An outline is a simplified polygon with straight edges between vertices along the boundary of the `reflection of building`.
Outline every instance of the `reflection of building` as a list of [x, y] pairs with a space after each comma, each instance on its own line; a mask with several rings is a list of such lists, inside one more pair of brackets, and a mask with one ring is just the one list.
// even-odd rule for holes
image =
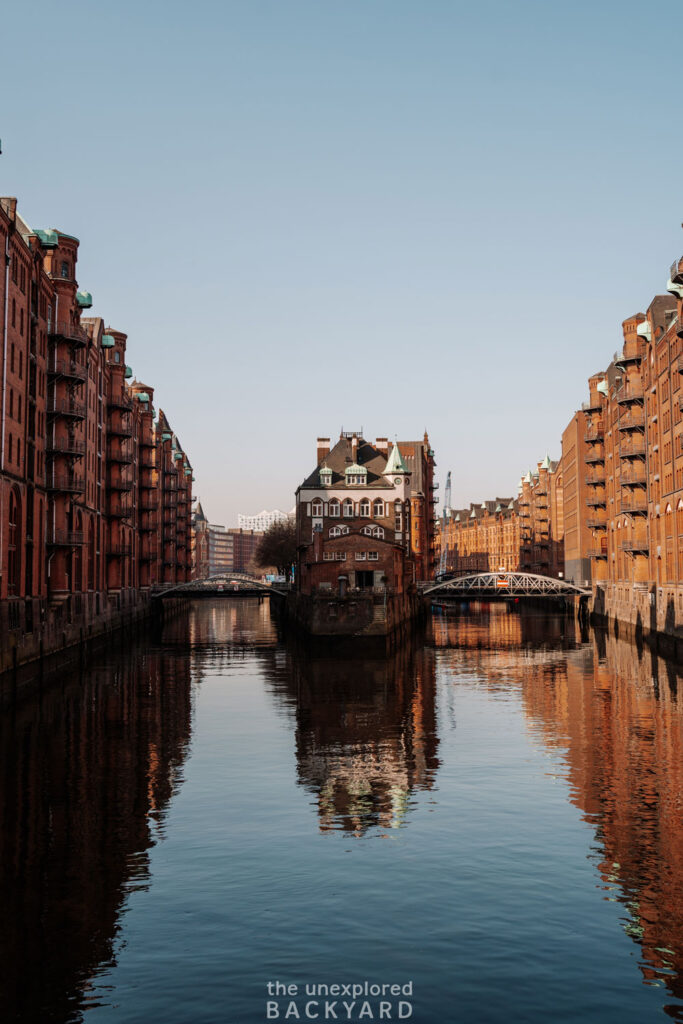
[[431, 789], [438, 766], [435, 700], [435, 673], [433, 652], [423, 649], [415, 653], [405, 645], [392, 658], [373, 660], [333, 658], [297, 659], [294, 666], [296, 674], [290, 685], [296, 686], [297, 758], [299, 781], [317, 796], [320, 830], [338, 829], [360, 837], [371, 828], [395, 828], [406, 822], [410, 812], [411, 796], [418, 791]]
[[148, 886], [148, 851], [164, 828], [165, 811], [177, 786], [191, 731], [190, 665], [184, 660], [149, 649], [144, 658], [128, 657], [124, 650], [120, 656], [110, 653], [104, 667], [89, 672], [60, 670], [59, 685], [46, 686], [38, 699], [27, 699], [0, 716], [0, 743], [5, 765], [0, 777], [0, 928], [2, 1020], [79, 1020], [91, 993], [83, 994], [84, 982], [113, 961], [122, 908], [132, 889]]

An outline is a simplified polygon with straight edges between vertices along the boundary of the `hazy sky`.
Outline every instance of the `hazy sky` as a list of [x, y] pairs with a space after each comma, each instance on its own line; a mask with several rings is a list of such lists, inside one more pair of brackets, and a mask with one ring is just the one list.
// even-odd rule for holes
[[420, 437], [427, 426], [442, 479], [453, 469], [455, 504], [514, 492], [520, 475], [548, 451], [559, 458], [561, 431], [586, 395], [586, 377], [605, 366], [620, 343], [620, 322], [665, 289], [668, 266], [683, 250], [683, 144], [680, 57], [683, 4], [676, 2], [505, 0], [315, 0], [48, 2], [5, 4], [2, 21], [0, 193], [18, 195], [22, 214], [32, 227], [55, 227], [80, 237], [79, 284], [94, 294], [93, 314], [129, 334], [129, 364], [155, 392], [195, 467], [195, 488], [211, 521], [234, 525], [238, 512], [293, 505], [293, 491], [315, 464], [315, 437], [363, 426], [366, 436]]

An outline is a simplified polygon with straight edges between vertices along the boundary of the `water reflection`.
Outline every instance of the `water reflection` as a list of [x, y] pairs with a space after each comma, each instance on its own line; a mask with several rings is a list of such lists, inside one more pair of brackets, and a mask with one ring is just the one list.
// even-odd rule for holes
[[75, 672], [60, 678], [36, 697], [7, 707], [0, 719], [1, 772], [0, 777], [0, 982], [3, 1021], [79, 1021], [92, 976], [113, 961], [121, 911], [130, 892], [149, 886], [148, 851], [165, 831], [165, 810], [181, 781], [191, 730], [189, 660], [143, 650], [129, 656], [123, 654], [83, 675]]
[[[639, 947], [639, 963], [645, 983], [664, 987], [678, 1000], [683, 1000], [683, 716], [678, 696], [682, 668], [651, 651], [603, 633], [592, 634], [589, 643], [573, 620], [529, 612], [500, 603], [480, 607], [469, 613], [457, 608], [433, 619], [432, 641], [441, 651], [458, 650], [458, 672], [465, 665], [476, 668], [478, 682], [496, 691], [520, 688], [524, 710], [537, 743], [563, 757], [571, 801], [595, 830], [596, 843], [592, 853], [606, 899], [624, 905], [623, 928]], [[683, 1008], [679, 1002], [663, 1007], [671, 1018], [683, 1021]]]
[[340, 830], [360, 838], [371, 829], [396, 829], [407, 821], [414, 793], [432, 789], [439, 764], [436, 722], [436, 677], [433, 651], [407, 644], [388, 657], [376, 658], [331, 653], [325, 657], [312, 657], [300, 647], [290, 647], [290, 669], [276, 690], [280, 699], [295, 709], [296, 730], [295, 737], [298, 782], [315, 795], [320, 831]]
[[[483, 984], [513, 990], [543, 958], [549, 934], [527, 911], [539, 906], [536, 873], [542, 860], [549, 912], [558, 906], [570, 921], [562, 890], [568, 872], [588, 897], [586, 921], [566, 928], [568, 956], [531, 998], [526, 990], [509, 1006], [501, 993], [489, 994], [488, 1020], [551, 1020], [562, 984], [579, 991], [584, 978], [595, 1001], [618, 987], [624, 1002], [608, 1020], [646, 1020], [653, 1007], [683, 1021], [683, 714], [679, 700], [681, 668], [643, 649], [601, 634], [582, 635], [572, 621], [510, 604], [457, 608], [434, 617], [427, 641], [407, 645], [386, 659], [315, 655], [279, 636], [267, 603], [256, 598], [201, 603], [135, 648], [101, 656], [86, 672], [66, 674], [36, 695], [8, 703], [0, 720], [0, 991], [1, 1021], [62, 1022], [93, 1019], [187, 1021], [231, 1020], [237, 1003], [244, 1024], [263, 1019], [251, 994], [277, 951], [289, 968], [317, 958], [321, 979], [351, 960], [362, 939], [385, 949], [377, 964], [388, 978], [399, 961], [430, 992], [425, 1024], [448, 1019], [455, 993], [475, 1020]], [[568, 835], [576, 850], [547, 849], [535, 799], [563, 825], [581, 817], [593, 831]], [[637, 955], [640, 973], [614, 953], [610, 978], [600, 978], [601, 955], [620, 940]], [[530, 866], [511, 860], [505, 841], [514, 818], [516, 842], [526, 841]], [[168, 808], [185, 777], [194, 795], [167, 825]], [[246, 991], [223, 987], [226, 961], [237, 959]], [[125, 912], [151, 920], [137, 948]], [[596, 908], [619, 913], [625, 940], [614, 917], [602, 918], [604, 945], [594, 934]], [[177, 1008], [173, 1001], [200, 991], [213, 1005]], [[186, 932], [165, 927], [166, 920], [186, 923], [195, 908], [190, 958]], [[176, 918], [153, 917], [155, 904], [171, 905], [183, 892]], [[284, 920], [291, 948], [281, 955], [272, 930]], [[344, 838], [392, 837], [396, 843], [351, 843]], [[168, 958], [145, 958], [155, 938]], [[127, 962], [129, 988], [122, 984], [116, 960]], [[566, 1008], [566, 1019], [578, 1019], [578, 1002]], [[136, 890], [148, 890], [145, 908], [136, 903]], [[462, 973], [456, 976], [449, 966], [457, 955]], [[122, 988], [130, 1003], [119, 1017]], [[192, 729], [199, 737], [188, 763]], [[548, 797], [548, 776], [560, 786]], [[334, 916], [328, 929], [321, 906]], [[316, 899], [306, 898], [316, 877]]]

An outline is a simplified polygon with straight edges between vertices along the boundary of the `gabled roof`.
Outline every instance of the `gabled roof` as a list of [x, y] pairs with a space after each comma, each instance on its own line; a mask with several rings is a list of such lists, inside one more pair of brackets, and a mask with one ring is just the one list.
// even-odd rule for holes
[[351, 439], [347, 437], [341, 437], [330, 451], [325, 456], [322, 464], [317, 466], [302, 483], [300, 487], [315, 489], [320, 488], [320, 473], [321, 465], [332, 470], [331, 486], [344, 485], [346, 469], [355, 465], [367, 472], [367, 485], [376, 488], [394, 489], [384, 475], [387, 463], [386, 454], [361, 438], [357, 438], [357, 448], [354, 458]]

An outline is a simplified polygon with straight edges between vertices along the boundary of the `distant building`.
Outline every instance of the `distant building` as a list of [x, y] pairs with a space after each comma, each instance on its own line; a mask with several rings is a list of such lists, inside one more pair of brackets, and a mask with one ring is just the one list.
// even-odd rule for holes
[[291, 517], [277, 508], [271, 511], [264, 510], [256, 515], [251, 516], [242, 514], [238, 514], [238, 528], [243, 530], [265, 532], [272, 525], [276, 522], [286, 521]]
[[228, 528], [222, 525], [208, 523], [200, 502], [193, 520], [195, 561], [193, 575], [196, 580], [223, 573], [238, 572], [249, 572], [252, 568], [257, 546], [263, 534], [257, 531]]

